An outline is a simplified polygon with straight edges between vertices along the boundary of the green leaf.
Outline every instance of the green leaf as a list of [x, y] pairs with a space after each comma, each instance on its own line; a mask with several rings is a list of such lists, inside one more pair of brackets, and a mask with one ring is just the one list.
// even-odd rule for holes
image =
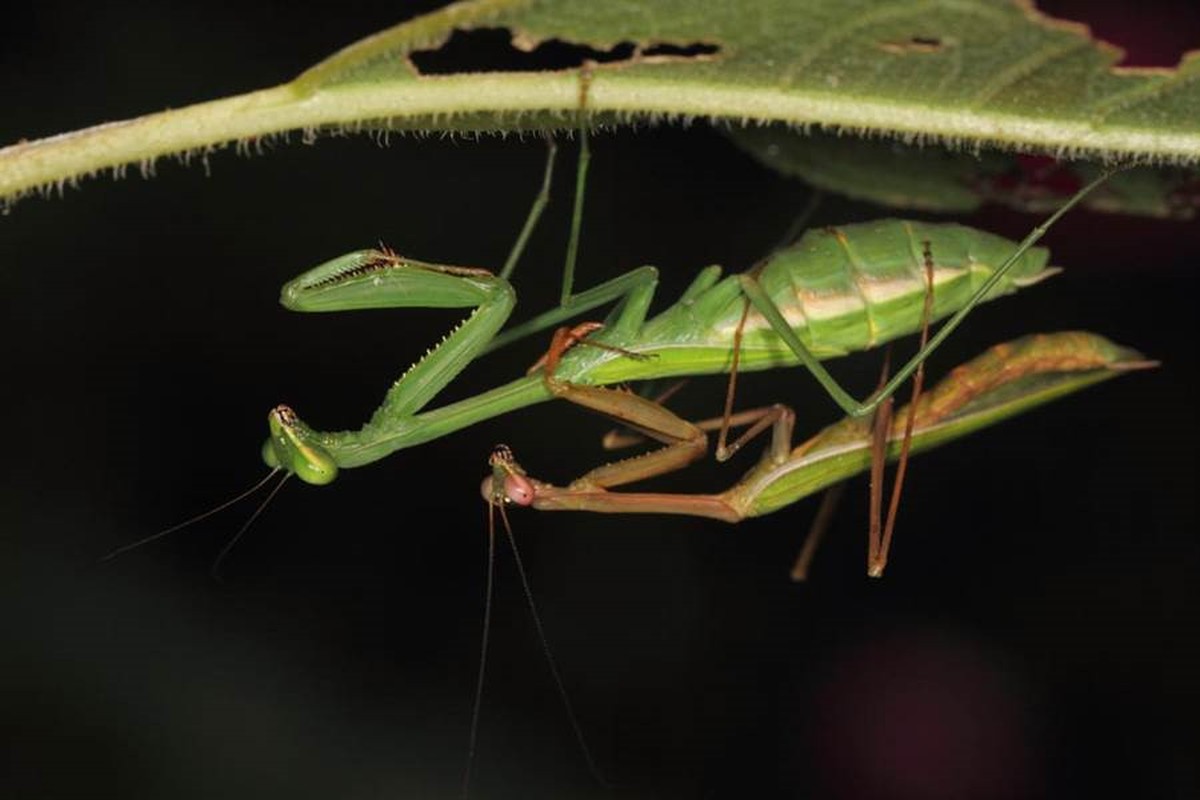
[[[367, 128], [488, 131], [575, 126], [582, 104], [595, 124], [700, 118], [737, 123], [779, 122], [945, 144], [1160, 163], [1191, 164], [1200, 159], [1200, 52], [1187, 55], [1177, 69], [1113, 69], [1121, 51], [1091, 39], [1084, 25], [1049, 19], [1023, 1], [969, 0], [742, 0], [736, 4], [694, 0], [655, 0], [632, 5], [591, 0], [476, 0], [449, 6], [354, 43], [285, 85], [0, 149], [0, 197], [10, 197], [135, 162], [148, 166], [163, 155], [196, 153], [297, 130], [306, 134]], [[539, 71], [501, 70], [421, 74], [420, 54], [444, 46], [455, 31], [506, 30], [515, 51], [501, 54], [511, 61], [551, 39], [577, 47], [575, 61], [601, 62], [580, 70], [569, 59]]]
[[[991, 201], [1027, 212], [1048, 213], [1062, 205], [1076, 191], [1099, 176], [1103, 168], [1090, 162], [1060, 162], [1047, 158], [992, 151], [977, 153], [955, 152], [940, 148], [819, 133], [802, 134], [777, 125], [728, 130], [731, 140], [765, 166], [826, 191], [885, 206], [939, 213], [968, 213]], [[1144, 166], [1119, 172], [1082, 200], [1081, 205], [1095, 211], [1177, 219], [1193, 219], [1200, 204], [1200, 172], [1189, 168]]]

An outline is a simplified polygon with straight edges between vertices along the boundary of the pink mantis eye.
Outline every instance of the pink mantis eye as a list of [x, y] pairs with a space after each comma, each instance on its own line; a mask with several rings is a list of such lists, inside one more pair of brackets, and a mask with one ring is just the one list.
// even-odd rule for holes
[[[508, 474], [504, 480], [504, 490], [503, 501], [523, 506], [530, 506], [535, 499], [536, 491], [531, 481], [519, 474]], [[493, 493], [493, 476], [488, 476], [483, 479], [480, 487], [482, 498], [493, 505], [501, 501]]]
[[526, 477], [513, 473], [506, 475], [504, 486], [505, 495], [510, 502], [523, 506], [529, 506], [534, 501], [535, 491], [533, 484]]

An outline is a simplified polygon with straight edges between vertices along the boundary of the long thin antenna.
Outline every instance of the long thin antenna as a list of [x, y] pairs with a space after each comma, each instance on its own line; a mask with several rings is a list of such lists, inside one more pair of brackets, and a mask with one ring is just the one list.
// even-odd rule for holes
[[99, 561], [103, 562], [108, 561], [123, 553], [152, 542], [207, 518], [231, 506], [256, 493], [274, 477], [279, 471], [279, 467], [270, 470], [266, 476], [241, 493], [217, 506], [175, 525], [132, 543], [120, 547], [103, 556]]
[[484, 684], [490, 632], [494, 590], [495, 556], [495, 539], [494, 524], [495, 504], [488, 501], [488, 544], [485, 601], [481, 639], [478, 673], [472, 711], [467, 756], [462, 785], [462, 795], [465, 800], [469, 795], [470, 781], [476, 747]]
[[294, 473], [288, 472], [275, 486], [238, 531], [220, 551], [214, 561], [209, 573], [213, 579], [219, 581], [221, 580], [220, 567], [224, 559], [236, 544], [266, 508]]
[[603, 787], [610, 788], [609, 784], [597, 767], [593, 758], [570, 700], [544, 630], [534, 599], [527, 576], [504, 506], [500, 504], [498, 508], [518, 571], [528, 606], [548, 665], [577, 740], [590, 772], [595, 780]]

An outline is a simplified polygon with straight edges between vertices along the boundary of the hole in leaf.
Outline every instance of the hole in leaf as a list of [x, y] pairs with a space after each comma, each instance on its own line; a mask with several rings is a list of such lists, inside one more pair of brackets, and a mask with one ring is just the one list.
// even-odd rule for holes
[[641, 55], [650, 58], [669, 58], [692, 59], [716, 55], [720, 49], [717, 45], [705, 43], [694, 43], [686, 45], [676, 45], [668, 43], [662, 43], [653, 45], [643, 50]]
[[906, 39], [895, 41], [883, 41], [878, 44], [879, 48], [887, 52], [895, 54], [922, 53], [935, 53], [940, 51], [946, 46], [940, 37], [923, 35], [914, 35]]
[[571, 69], [588, 62], [603, 64], [638, 60], [642, 58], [658, 60], [673, 59], [685, 60], [710, 58], [721, 50], [718, 46], [701, 42], [685, 43], [654, 43], [639, 50], [636, 44], [625, 40], [605, 50], [557, 39], [544, 40], [528, 50], [513, 44], [512, 33], [506, 29], [478, 29], [469, 31], [455, 30], [449, 39], [437, 49], [413, 51], [409, 58], [421, 75], [454, 74], [469, 72], [511, 72]]

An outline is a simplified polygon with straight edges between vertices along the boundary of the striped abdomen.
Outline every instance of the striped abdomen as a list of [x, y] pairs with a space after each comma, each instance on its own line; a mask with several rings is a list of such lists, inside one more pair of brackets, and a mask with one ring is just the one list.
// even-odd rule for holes
[[[1005, 238], [955, 224], [936, 224], [899, 220], [882, 221], [808, 231], [797, 244], [774, 255], [758, 275], [761, 283], [804, 342], [821, 356], [865, 349], [919, 330], [926, 289], [926, 251], [932, 260], [934, 284], [933, 320], [940, 319], [958, 310], [1017, 247]], [[1054, 273], [1046, 267], [1048, 252], [1043, 248], [1029, 248], [987, 297], [1005, 295]], [[747, 323], [746, 345], [774, 348], [776, 338], [763, 318], [752, 311]], [[731, 335], [740, 315], [740, 308], [716, 321], [713, 333]]]

